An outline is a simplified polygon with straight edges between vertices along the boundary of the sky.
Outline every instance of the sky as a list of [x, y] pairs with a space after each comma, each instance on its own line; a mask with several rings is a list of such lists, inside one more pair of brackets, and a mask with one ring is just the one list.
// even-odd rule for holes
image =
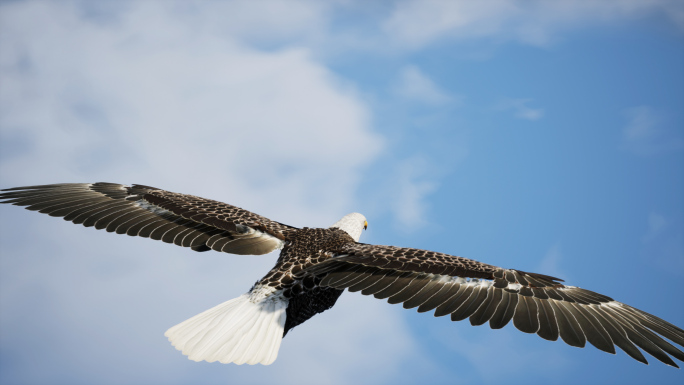
[[[293, 226], [327, 227], [349, 212], [362, 212], [370, 222], [361, 242], [430, 249], [509, 268], [558, 276], [570, 284], [601, 293], [684, 327], [684, 3], [674, 0], [534, 1], [495, 0], [481, 1], [150, 1], [139, 2], [0, 1], [0, 188], [66, 182], [138, 183], [223, 201]], [[620, 351], [614, 356], [590, 347], [580, 349], [519, 332], [510, 324], [500, 331], [422, 314], [357, 293], [345, 293], [335, 307], [289, 332], [273, 365], [242, 366], [191, 362], [162, 336], [167, 328], [246, 291], [273, 266], [278, 255], [246, 256], [194, 252], [147, 239], [117, 236], [5, 205], [0, 208], [0, 384], [405, 384], [420, 383], [603, 384], [684, 384], [684, 372], [650, 358], [645, 366]]]

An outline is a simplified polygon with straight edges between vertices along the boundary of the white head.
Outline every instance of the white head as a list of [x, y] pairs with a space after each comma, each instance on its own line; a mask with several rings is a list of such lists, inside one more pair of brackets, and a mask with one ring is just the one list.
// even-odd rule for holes
[[333, 228], [338, 228], [343, 230], [349, 234], [354, 240], [358, 242], [361, 234], [363, 230], [367, 228], [367, 221], [364, 215], [357, 213], [351, 213], [346, 215], [341, 219], [330, 227]]

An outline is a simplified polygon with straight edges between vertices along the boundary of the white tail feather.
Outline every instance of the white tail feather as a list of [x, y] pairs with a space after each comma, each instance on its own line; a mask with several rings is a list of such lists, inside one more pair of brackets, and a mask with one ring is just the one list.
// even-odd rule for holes
[[258, 286], [248, 293], [223, 303], [193, 317], [167, 330], [165, 335], [173, 345], [191, 360], [201, 361], [242, 364], [246, 363], [251, 365], [259, 363], [267, 365], [275, 361], [283, 336], [288, 300], [282, 296], [282, 290], [277, 291], [267, 286]]

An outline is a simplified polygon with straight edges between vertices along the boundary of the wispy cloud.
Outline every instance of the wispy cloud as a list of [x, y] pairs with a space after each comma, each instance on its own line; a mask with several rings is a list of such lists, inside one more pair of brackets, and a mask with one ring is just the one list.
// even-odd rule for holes
[[677, 276], [684, 276], [684, 239], [681, 222], [677, 220], [677, 216], [668, 216], [655, 212], [650, 212], [647, 218], [647, 231], [641, 239], [644, 244], [644, 254], [648, 256], [649, 260], [658, 265], [669, 274]]
[[458, 100], [451, 96], [437, 85], [425, 74], [417, 66], [407, 66], [402, 70], [397, 84], [394, 89], [397, 94], [403, 98], [431, 105], [441, 105]]
[[651, 155], [666, 152], [680, 150], [684, 149], [684, 139], [680, 137], [674, 132], [668, 130], [663, 121], [662, 115], [649, 106], [637, 106], [624, 111], [627, 122], [622, 131], [622, 138], [620, 147], [624, 150], [640, 155]]
[[412, 231], [417, 227], [425, 224], [425, 218], [427, 207], [425, 200], [426, 196], [435, 190], [437, 186], [435, 182], [427, 179], [424, 170], [430, 166], [423, 157], [415, 156], [401, 162], [396, 169], [396, 175], [393, 179], [392, 187], [393, 189], [390, 196], [391, 204], [399, 225], [403, 228], [412, 229]]
[[664, 231], [668, 224], [668, 220], [664, 216], [654, 212], [650, 212], [648, 218], [648, 230], [646, 235], [642, 238], [644, 242], [648, 242], [653, 240], [660, 234]]
[[544, 114], [544, 110], [540, 108], [533, 108], [528, 106], [529, 103], [533, 101], [533, 99], [516, 99], [510, 98], [504, 100], [497, 105], [495, 109], [503, 111], [511, 111], [515, 117], [522, 119], [534, 121], [542, 118]]
[[548, 275], [559, 277], [568, 278], [566, 273], [565, 275], [562, 270], [560, 266], [563, 257], [561, 249], [560, 244], [556, 243], [557, 244], [552, 245], [547, 252], [540, 262], [538, 266], [538, 271]]
[[428, 0], [426, 1], [409, 1], [399, 2], [389, 18], [384, 22], [383, 27], [388, 36], [392, 38], [396, 44], [400, 44], [410, 47], [420, 47], [439, 39], [452, 36], [467, 37], [478, 37], [495, 33], [500, 30], [502, 21], [517, 8], [514, 3], [507, 1], [472, 2], [468, 1], [440, 1]]
[[647, 15], [660, 15], [681, 31], [684, 31], [684, 7], [680, 1], [674, 0], [632, 1], [615, 0], [593, 1], [551, 1], [495, 0], [479, 2], [464, 0], [447, 1], [433, 0], [411, 0], [398, 2], [392, 13], [383, 24], [384, 31], [394, 46], [416, 49], [443, 39], [470, 39], [487, 37], [499, 40], [516, 40], [526, 44], [537, 45], [546, 45], [552, 42], [561, 31], [601, 23], [614, 23], [641, 18]]
[[272, 49], [290, 46], [307, 47], [318, 55], [339, 54], [350, 51], [387, 52], [411, 52], [444, 40], [478, 40], [487, 39], [497, 42], [513, 40], [525, 44], [540, 46], [549, 45], [561, 38], [565, 32], [584, 28], [588, 26], [617, 24], [651, 16], [659, 18], [679, 31], [684, 31], [684, 7], [680, 0], [619, 0], [585, 1], [562, 0], [554, 1], [500, 0], [477, 1], [405, 0], [373, 4], [357, 1], [336, 1], [320, 2], [304, 0], [232, 1], [217, 2], [168, 0], [163, 8], [153, 4], [141, 5], [130, 2], [60, 2], [74, 8], [91, 21], [113, 25], [126, 19], [130, 12], [145, 8], [157, 9], [157, 13], [147, 20], [147, 28], [164, 27], [156, 22], [174, 16], [180, 23], [188, 28], [188, 35], [176, 35], [180, 39], [192, 39], [202, 34], [209, 34], [251, 46]]

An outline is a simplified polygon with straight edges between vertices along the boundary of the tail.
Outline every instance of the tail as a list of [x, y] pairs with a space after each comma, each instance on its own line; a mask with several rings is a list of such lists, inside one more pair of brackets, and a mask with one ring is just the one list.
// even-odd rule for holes
[[257, 286], [248, 293], [223, 303], [193, 317], [167, 330], [165, 335], [173, 345], [191, 360], [198, 361], [244, 364], [258, 364], [269, 365], [276, 359], [283, 336], [288, 299], [282, 296], [282, 290], [275, 291], [272, 287]]

